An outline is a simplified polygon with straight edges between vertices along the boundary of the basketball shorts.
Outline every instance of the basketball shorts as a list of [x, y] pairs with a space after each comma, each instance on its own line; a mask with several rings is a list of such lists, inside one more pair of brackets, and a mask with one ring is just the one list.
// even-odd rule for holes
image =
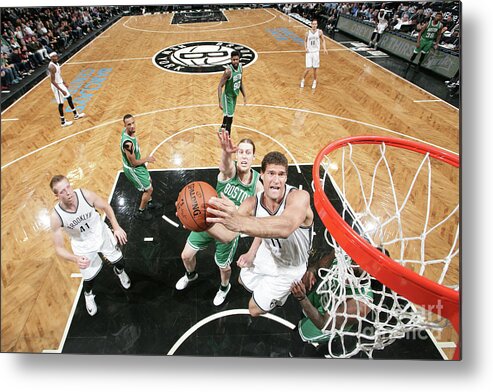
[[214, 259], [215, 259], [215, 262], [219, 268], [225, 268], [229, 266], [232, 262], [238, 245], [239, 235], [232, 241], [228, 243], [223, 243], [216, 240], [210, 235], [206, 232], [191, 232], [188, 237], [187, 242], [194, 250], [199, 251], [207, 248], [210, 243], [214, 242], [216, 247]]
[[223, 93], [222, 96], [223, 112], [224, 116], [229, 117], [233, 117], [236, 105], [237, 97], [238, 96], [231, 96]]
[[144, 165], [133, 168], [124, 166], [123, 170], [125, 175], [129, 180], [139, 191], [143, 192], [148, 190], [151, 186], [151, 180], [150, 175], [147, 169]]
[[318, 51], [316, 52], [310, 52], [306, 53], [306, 68], [319, 68], [320, 64], [320, 52]]
[[375, 32], [377, 32], [379, 34], [383, 34], [383, 33], [385, 30], [387, 26], [387, 24], [377, 24], [377, 26], [374, 31]]
[[59, 84], [60, 88], [66, 93], [64, 94], [63, 94], [52, 84], [51, 83], [51, 87], [55, 97], [57, 104], [63, 104], [64, 100], [70, 96], [70, 94], [67, 88], [63, 84]]
[[103, 241], [99, 249], [93, 252], [85, 253], [74, 253], [79, 256], [86, 256], [90, 261], [90, 265], [86, 268], [80, 270], [84, 280], [88, 281], [93, 279], [98, 274], [102, 267], [102, 260], [99, 254], [99, 252], [103, 254], [108, 261], [113, 264], [121, 260], [123, 256], [120, 248], [113, 234], [107, 225], [103, 222], [103, 231], [102, 229]]
[[241, 282], [246, 289], [252, 293], [252, 297], [259, 308], [266, 312], [270, 311], [277, 306], [283, 306], [289, 296], [292, 283], [296, 280], [301, 280], [306, 270], [305, 263], [299, 266], [287, 267], [277, 267], [274, 271], [271, 267], [263, 268], [265, 265], [270, 266], [275, 265], [273, 258], [267, 248], [262, 244], [257, 252], [253, 267], [241, 269], [240, 276]]
[[418, 53], [421, 52], [425, 54], [429, 53], [434, 44], [434, 42], [433, 40], [429, 40], [422, 38], [420, 42], [420, 45], [414, 49], [414, 53]]

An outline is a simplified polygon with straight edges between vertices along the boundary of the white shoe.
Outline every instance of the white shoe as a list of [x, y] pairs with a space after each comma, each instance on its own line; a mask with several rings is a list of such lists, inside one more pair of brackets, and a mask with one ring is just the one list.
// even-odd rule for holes
[[89, 294], [84, 293], [86, 305], [87, 312], [88, 312], [90, 316], [94, 316], [97, 312], [97, 306], [95, 302], [95, 295], [93, 294]]
[[185, 274], [182, 278], [180, 278], [174, 287], [178, 290], [182, 290], [186, 288], [190, 282], [195, 281], [198, 277], [198, 273], [195, 273], [195, 275], [193, 278], [189, 279], [186, 273]]
[[219, 289], [214, 298], [213, 303], [216, 306], [218, 306], [224, 303], [225, 299], [231, 288], [231, 284], [228, 284], [228, 287], [226, 291]]
[[130, 279], [124, 269], [120, 274], [117, 270], [115, 266], [113, 269], [113, 270], [119, 279], [123, 288], [128, 289], [130, 288], [131, 284], [131, 283]]
[[301, 79], [300, 87], [303, 88], [304, 88], [305, 83], [304, 78], [302, 81]]
[[81, 118], [85, 117], [85, 113], [78, 113], [78, 114], [74, 116], [74, 120], [77, 120]]
[[312, 89], [315, 89], [317, 84], [316, 80], [315, 82], [314, 80], [312, 84]]
[[60, 125], [63, 127], [67, 127], [73, 124], [73, 122], [71, 121], [66, 121]]

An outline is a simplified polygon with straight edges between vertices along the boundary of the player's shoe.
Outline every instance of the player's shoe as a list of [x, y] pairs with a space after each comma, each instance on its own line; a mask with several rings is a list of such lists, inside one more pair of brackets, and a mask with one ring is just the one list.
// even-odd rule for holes
[[304, 78], [302, 81], [301, 79], [300, 87], [303, 88], [304, 88], [305, 82]]
[[312, 89], [315, 89], [317, 84], [316, 80], [315, 82], [314, 80], [312, 84]]
[[231, 284], [229, 282], [227, 289], [224, 291], [220, 288], [216, 294], [214, 300], [213, 299], [213, 303], [215, 306], [219, 306], [224, 303], [225, 299], [231, 288]]
[[131, 283], [130, 279], [124, 269], [121, 273], [119, 273], [116, 267], [114, 267], [113, 270], [115, 274], [119, 279], [123, 288], [128, 289], [130, 288], [131, 284]]
[[87, 311], [91, 317], [97, 313], [97, 306], [95, 302], [95, 295], [91, 293], [91, 294], [84, 293], [86, 306]]
[[79, 113], [75, 115], [74, 116], [74, 120], [77, 120], [81, 118], [85, 117], [85, 113]]
[[188, 277], [186, 273], [185, 274], [185, 275], [176, 282], [175, 288], [178, 290], [182, 290], [186, 288], [190, 282], [195, 281], [198, 277], [198, 273], [194, 273], [196, 274], [191, 278]]
[[62, 127], [67, 127], [73, 124], [73, 122], [71, 121], [66, 121], [62, 123], [61, 124]]
[[150, 209], [161, 209], [163, 206], [164, 205], [156, 201], [152, 200], [146, 206]]
[[135, 215], [136, 218], [140, 220], [147, 221], [152, 219], [153, 217], [153, 215], [147, 210], [149, 209], [146, 209], [142, 211], [139, 210]]

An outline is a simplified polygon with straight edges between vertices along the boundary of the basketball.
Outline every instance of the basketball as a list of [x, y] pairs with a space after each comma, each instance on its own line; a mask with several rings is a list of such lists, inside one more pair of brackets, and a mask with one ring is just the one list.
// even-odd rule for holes
[[207, 213], [206, 210], [208, 200], [212, 197], [217, 197], [217, 192], [211, 185], [205, 182], [197, 181], [187, 184], [180, 192], [176, 203], [177, 215], [183, 226], [192, 231], [199, 232], [207, 230], [212, 224], [206, 222]]

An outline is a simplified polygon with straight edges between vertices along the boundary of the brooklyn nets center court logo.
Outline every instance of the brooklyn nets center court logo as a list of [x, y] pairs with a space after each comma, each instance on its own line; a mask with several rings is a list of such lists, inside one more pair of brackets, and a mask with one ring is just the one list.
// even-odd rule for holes
[[226, 64], [230, 63], [230, 59], [232, 51], [238, 51], [240, 54], [240, 62], [243, 67], [249, 66], [255, 62], [258, 56], [254, 50], [246, 46], [237, 43], [221, 42], [216, 41], [212, 42], [192, 42], [179, 44], [163, 49], [154, 55], [153, 62], [157, 67], [171, 72], [184, 73], [205, 73], [209, 74], [214, 73], [222, 73]]

